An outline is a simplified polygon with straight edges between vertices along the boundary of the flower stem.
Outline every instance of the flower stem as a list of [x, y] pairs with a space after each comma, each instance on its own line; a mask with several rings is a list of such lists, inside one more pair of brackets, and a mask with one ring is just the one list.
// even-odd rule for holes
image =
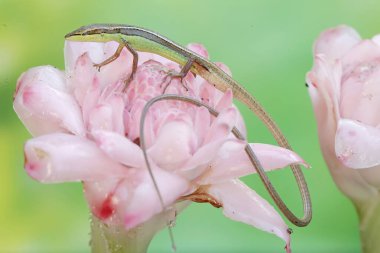
[[91, 228], [91, 240], [90, 244], [92, 253], [146, 253], [150, 242], [153, 237], [155, 232], [147, 230], [143, 226], [139, 226], [133, 229], [126, 231], [122, 226], [118, 225], [108, 225], [103, 223], [98, 219], [96, 217], [92, 217]]
[[375, 197], [377, 198], [372, 199], [364, 205], [357, 206], [357, 208], [360, 220], [360, 228], [362, 247], [362, 253], [374, 253], [379, 252], [380, 248], [380, 239], [379, 241], [380, 235], [380, 197]]
[[[144, 223], [130, 230], [125, 230], [122, 223], [115, 225], [107, 225], [93, 215], [91, 218], [91, 239], [90, 243], [91, 249], [91, 253], [146, 253], [150, 242], [156, 233], [167, 227], [168, 221], [171, 221], [172, 225], [174, 225], [177, 214], [187, 207], [191, 203], [188, 201], [181, 201], [170, 208], [154, 216]], [[175, 246], [174, 239], [172, 238], [172, 248], [175, 252]]]

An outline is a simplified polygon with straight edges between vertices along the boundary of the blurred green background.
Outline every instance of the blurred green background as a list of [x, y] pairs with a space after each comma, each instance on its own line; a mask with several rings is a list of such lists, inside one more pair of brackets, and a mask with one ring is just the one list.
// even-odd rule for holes
[[[118, 23], [133, 24], [154, 30], [182, 44], [201, 42], [207, 47], [213, 61], [222, 61], [230, 67], [235, 78], [256, 96], [277, 121], [297, 152], [314, 167], [305, 171], [313, 200], [314, 216], [310, 225], [304, 229], [291, 226], [294, 230], [292, 237], [293, 252], [322, 252], [347, 253], [360, 251], [360, 246], [357, 219], [353, 206], [336, 188], [321, 156], [316, 134], [316, 125], [304, 80], [305, 73], [312, 67], [311, 46], [321, 30], [344, 23], [353, 26], [365, 37], [371, 37], [380, 32], [379, 18], [380, 2], [344, 0], [338, 1], [217, 1], [164, 1], [152, 0], [94, 1], [0, 0], [0, 252], [89, 252], [89, 214], [80, 184], [43, 185], [30, 179], [23, 170], [23, 144], [30, 136], [18, 119], [12, 108], [12, 96], [18, 76], [30, 67], [49, 64], [63, 69], [63, 36], [68, 32], [82, 25], [93, 23]], [[193, 204], [179, 216], [174, 232], [179, 252], [283, 252], [284, 243], [274, 236], [245, 225], [224, 218], [221, 211], [205, 204]], [[270, 173], [271, 178], [291, 207], [301, 213], [301, 204], [296, 185], [289, 170]], [[270, 136], [244, 106], [240, 107], [248, 125], [250, 142], [274, 143]], [[149, 252], [170, 252], [170, 243], [167, 231], [163, 231], [152, 242]], [[265, 198], [270, 199], [256, 176], [250, 176], [245, 180]]]

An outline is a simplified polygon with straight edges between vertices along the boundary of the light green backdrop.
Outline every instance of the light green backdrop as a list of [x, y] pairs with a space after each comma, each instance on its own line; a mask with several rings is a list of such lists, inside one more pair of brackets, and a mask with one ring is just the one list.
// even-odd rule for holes
[[[201, 42], [207, 47], [213, 61], [222, 61], [230, 67], [235, 78], [257, 97], [277, 121], [297, 152], [314, 167], [305, 172], [313, 200], [314, 216], [311, 224], [305, 228], [294, 228], [292, 245], [294, 252], [327, 252], [342, 253], [359, 252], [360, 247], [358, 235], [356, 215], [353, 207], [334, 186], [320, 153], [316, 133], [316, 126], [304, 79], [305, 74], [312, 66], [311, 46], [314, 40], [323, 29], [344, 23], [355, 27], [365, 38], [380, 33], [380, 2], [376, 1], [236, 1], [137, 1], [87, 1], [0, 0], [0, 252], [88, 252], [89, 215], [80, 184], [43, 185], [30, 179], [23, 170], [23, 144], [30, 136], [17, 118], [12, 108], [12, 96], [18, 76], [30, 67], [48, 64], [63, 68], [63, 38], [64, 34], [82, 25], [101, 22], [134, 24], [155, 30], [182, 44]], [[186, 252], [282, 252], [283, 242], [274, 236], [224, 218], [221, 211], [205, 204], [194, 204], [179, 217], [174, 231], [179, 253]], [[271, 177], [290, 206], [301, 213], [301, 206], [295, 183], [289, 170], [271, 173]], [[248, 128], [251, 141], [273, 143], [272, 138], [250, 113], [247, 109], [241, 106]], [[167, 230], [156, 237], [151, 246], [150, 252], [171, 252]], [[246, 178], [250, 186], [269, 199], [256, 175]]]

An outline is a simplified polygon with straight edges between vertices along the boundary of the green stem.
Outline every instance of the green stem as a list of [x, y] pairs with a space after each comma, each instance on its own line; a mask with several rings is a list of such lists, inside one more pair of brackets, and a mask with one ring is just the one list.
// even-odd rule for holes
[[378, 253], [380, 249], [380, 239], [379, 241], [380, 235], [380, 197], [377, 197], [363, 205], [357, 206], [357, 210], [359, 215], [360, 221], [360, 228], [362, 247], [362, 253]]
[[[146, 222], [130, 230], [126, 231], [122, 224], [114, 225], [107, 225], [94, 216], [92, 216], [91, 223], [91, 239], [90, 244], [92, 253], [146, 253], [150, 242], [156, 233], [167, 226], [168, 221], [175, 221], [176, 215], [189, 205], [189, 201], [184, 201], [174, 205], [173, 207], [169, 208], [165, 211], [156, 215]], [[174, 241], [172, 247], [175, 248]]]
[[107, 225], [103, 223], [98, 219], [96, 217], [92, 217], [91, 228], [91, 247], [92, 253], [146, 253], [150, 242], [153, 237], [155, 232], [145, 230], [143, 225], [127, 231], [120, 225], [114, 226]]

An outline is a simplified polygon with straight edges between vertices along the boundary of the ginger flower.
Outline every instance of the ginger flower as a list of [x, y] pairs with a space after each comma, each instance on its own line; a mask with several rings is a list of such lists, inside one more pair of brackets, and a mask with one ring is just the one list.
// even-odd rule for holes
[[315, 42], [314, 49], [314, 66], [306, 77], [318, 125], [318, 130], [321, 149], [334, 181], [343, 193], [352, 200], [359, 214], [363, 252], [380, 252], [379, 229], [380, 220], [379, 211], [380, 169], [380, 119], [379, 115], [380, 95], [380, 34], [370, 39], [361, 39], [360, 35], [351, 27], [342, 25], [324, 31]]
[[[139, 64], [136, 74], [124, 91], [124, 82], [131, 73], [132, 56], [124, 49], [118, 59], [98, 70], [93, 65], [106, 59], [114, 53], [118, 45], [114, 42], [98, 43], [65, 42], [65, 72], [50, 66], [35, 67], [22, 74], [18, 81], [14, 101], [14, 107], [19, 117], [33, 136], [25, 145], [25, 170], [34, 179], [43, 183], [83, 182], [84, 192], [93, 216], [106, 226], [121, 226], [127, 231], [147, 223], [159, 215], [163, 210], [146, 165], [140, 145], [140, 119], [143, 108], [149, 100], [164, 93], [185, 95], [204, 102], [221, 113], [214, 118], [206, 108], [180, 101], [160, 101], [151, 107], [146, 117], [144, 129], [147, 150], [153, 173], [167, 210], [176, 208], [178, 203], [186, 201], [210, 202], [213, 206], [222, 208], [224, 215], [234, 220], [243, 222], [276, 235], [284, 240], [289, 251], [290, 236], [285, 222], [270, 204], [242, 182], [238, 178], [256, 172], [244, 150], [246, 142], [237, 139], [230, 132], [235, 125], [245, 136], [245, 125], [239, 112], [232, 102], [232, 91], [222, 93], [201, 78], [190, 73], [182, 80], [188, 89], [177, 79], [168, 79], [167, 72], [181, 70], [177, 64], [153, 54], [139, 53]], [[250, 144], [267, 171], [297, 163], [304, 163], [302, 159], [292, 151], [266, 144]], [[188, 48], [207, 58], [207, 52], [201, 45], [193, 44]], [[228, 73], [226, 65], [218, 64]]]

